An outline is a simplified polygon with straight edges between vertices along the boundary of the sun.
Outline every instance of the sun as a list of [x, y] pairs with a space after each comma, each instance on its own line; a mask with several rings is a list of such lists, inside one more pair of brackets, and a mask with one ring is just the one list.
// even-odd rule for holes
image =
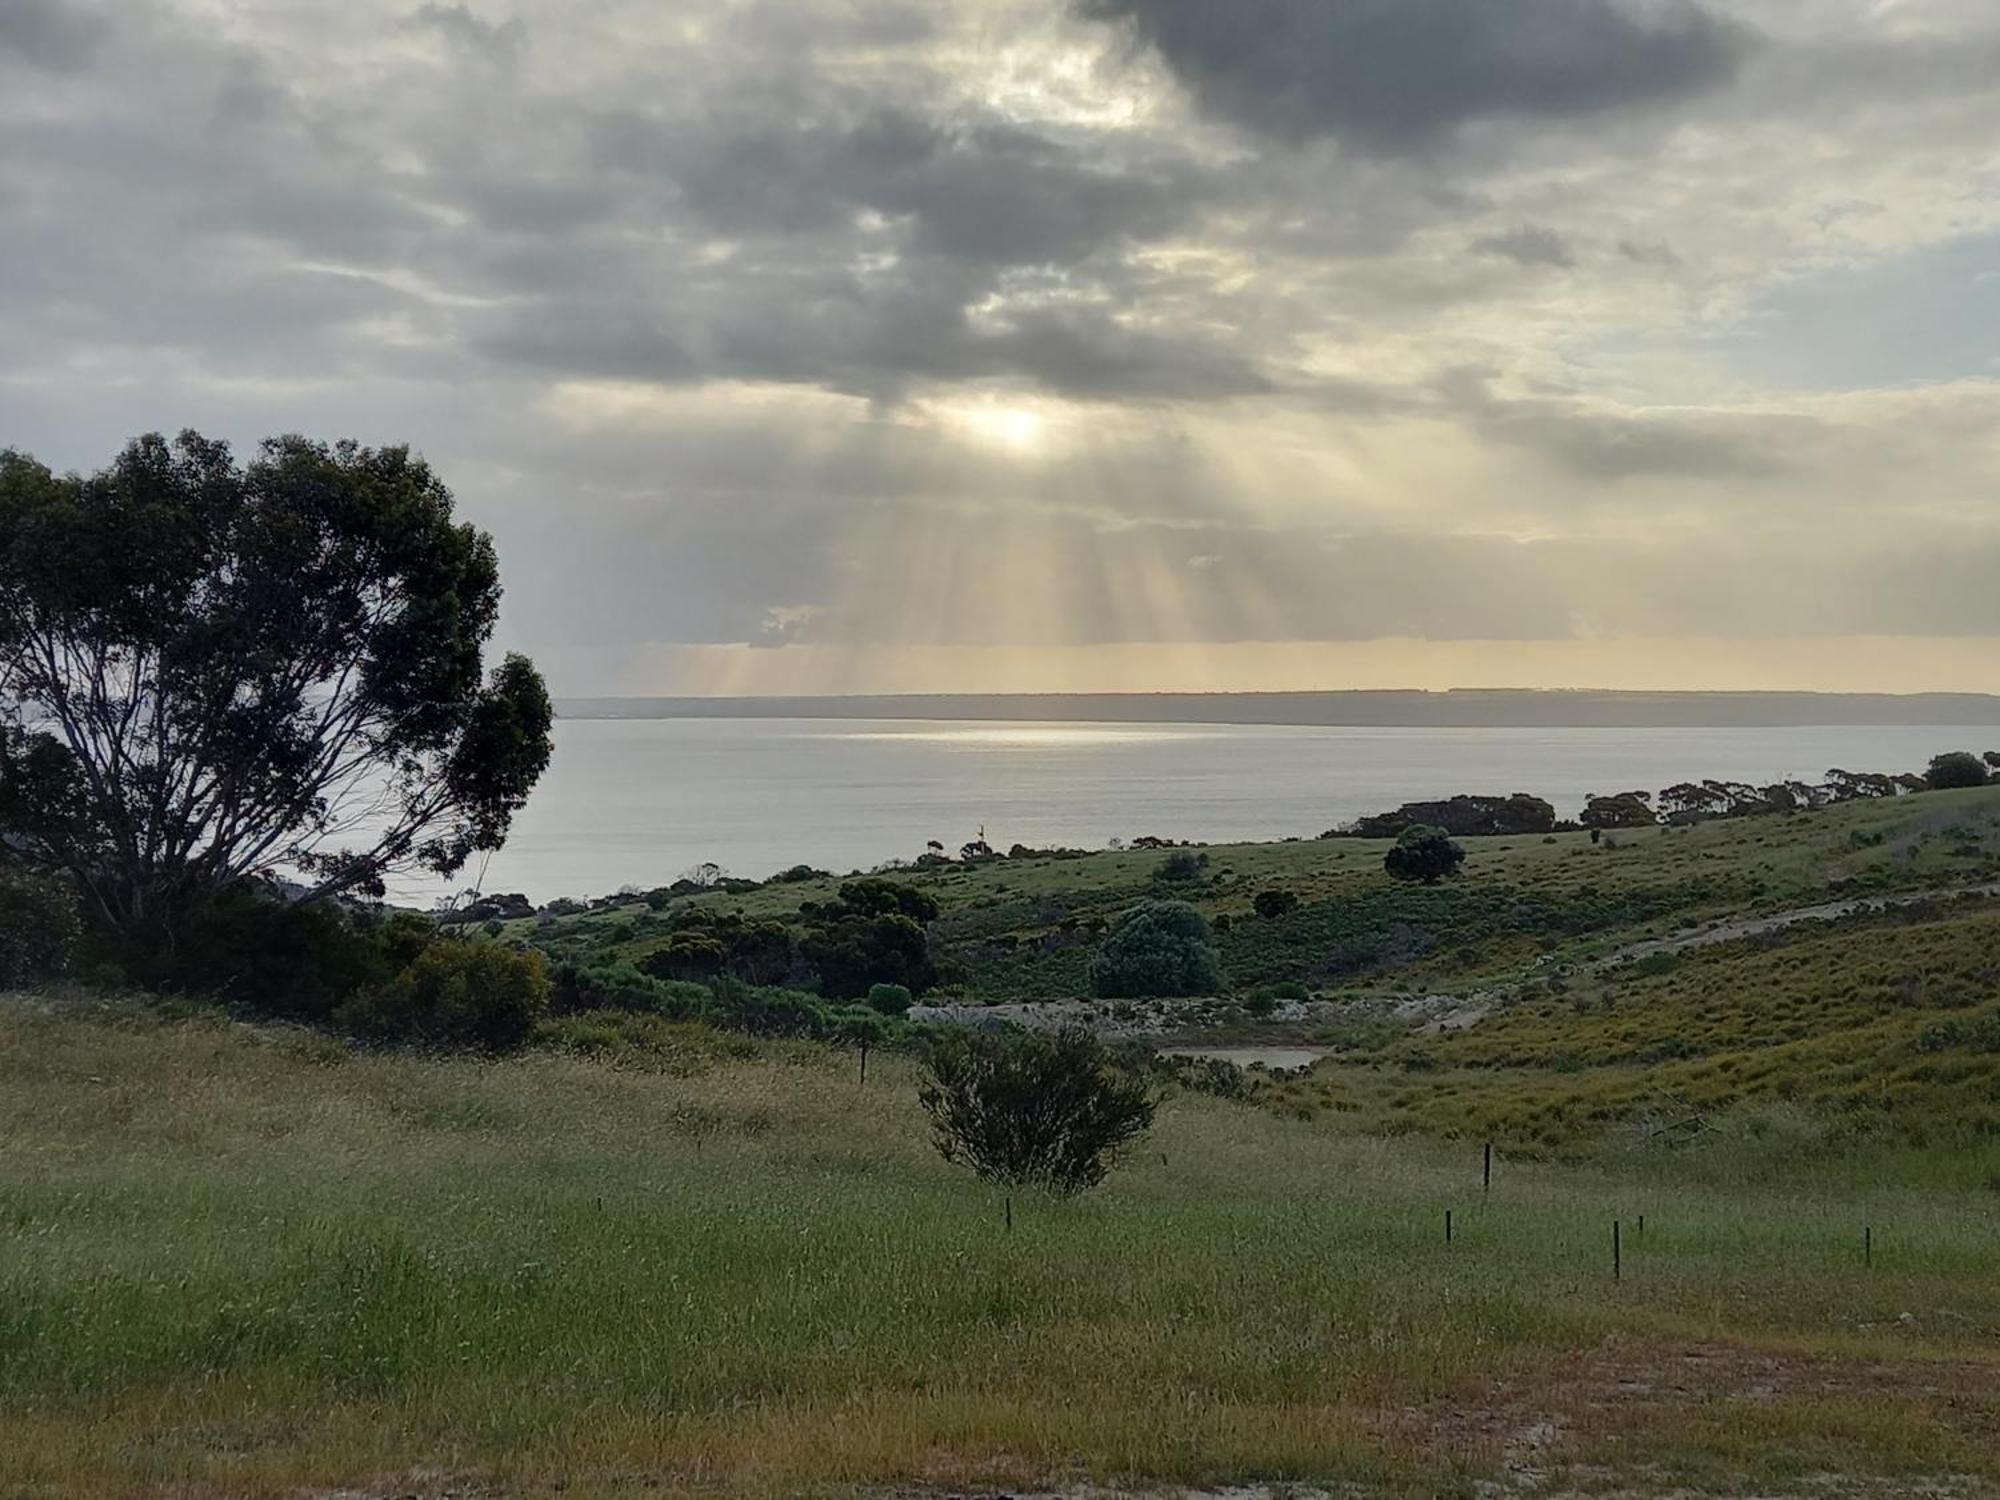
[[950, 413], [953, 423], [971, 440], [981, 445], [1025, 457], [1041, 452], [1048, 445], [1049, 422], [1041, 412], [1027, 405], [989, 401], [955, 407]]

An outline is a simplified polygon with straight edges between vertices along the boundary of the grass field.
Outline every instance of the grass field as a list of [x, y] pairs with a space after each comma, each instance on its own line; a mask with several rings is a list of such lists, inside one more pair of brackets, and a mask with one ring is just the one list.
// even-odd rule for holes
[[[625, 1068], [539, 1053], [500, 1063], [356, 1054], [321, 1038], [203, 1018], [166, 1022], [118, 1003], [0, 999], [0, 1495], [838, 1494], [860, 1487], [1317, 1479], [1410, 1496], [1668, 1486], [1737, 1493], [1894, 1492], [1943, 1475], [1976, 1494], [2000, 1477], [2000, 1152], [1824, 1153], [1779, 1162], [1752, 1140], [1567, 1167], [1503, 1158], [1488, 1200], [1469, 1146], [1375, 1136], [1190, 1096], [1171, 1099], [1152, 1138], [1103, 1192], [1074, 1203], [1019, 1201], [1007, 1234], [999, 1199], [929, 1151], [905, 1063], [879, 1060], [863, 1090], [848, 1057], [687, 1032]], [[1623, 1279], [1612, 1280], [1612, 1219], [1622, 1220]]]
[[[761, 1496], [992, 1492], [1005, 1488], [1346, 1485], [1350, 1494], [2000, 1494], [2000, 899], [2000, 790], [1629, 835], [1473, 841], [1464, 879], [1436, 889], [1391, 886], [1377, 844], [1343, 841], [1210, 848], [1202, 876], [1171, 891], [1232, 922], [1218, 940], [1230, 991], [1195, 1010], [1210, 1033], [1310, 1044], [1329, 1052], [1309, 1073], [1258, 1077], [1246, 1103], [1173, 1092], [1152, 1135], [1102, 1190], [1078, 1201], [1002, 1200], [930, 1150], [908, 1058], [876, 1055], [864, 1089], [850, 1054], [650, 1021], [608, 1058], [541, 1050], [498, 1061], [365, 1051], [316, 1034], [82, 994], [0, 996], [0, 1496]], [[915, 872], [943, 908], [933, 939], [964, 964], [969, 1002], [1071, 1000], [1100, 924], [1160, 889], [1158, 852]], [[676, 916], [633, 904], [514, 928], [557, 954], [644, 957]], [[832, 887], [818, 883], [694, 897], [692, 904], [783, 918]], [[1258, 985], [1303, 982], [1319, 998], [1289, 1015], [1248, 1009]], [[1463, 1007], [1457, 1029], [1385, 1019], [1409, 998]], [[1282, 918], [1252, 915], [1254, 893], [1275, 886], [1301, 898]], [[1799, 907], [1861, 896], [1885, 903], [1794, 923]]]

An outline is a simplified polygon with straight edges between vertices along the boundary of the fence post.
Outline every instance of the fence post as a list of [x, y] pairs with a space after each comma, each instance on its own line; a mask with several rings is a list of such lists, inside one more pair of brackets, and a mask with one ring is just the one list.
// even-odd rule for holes
[[1614, 1281], [1622, 1280], [1622, 1257], [1621, 1226], [1619, 1221], [1614, 1220], [1612, 1227], [1612, 1237]]

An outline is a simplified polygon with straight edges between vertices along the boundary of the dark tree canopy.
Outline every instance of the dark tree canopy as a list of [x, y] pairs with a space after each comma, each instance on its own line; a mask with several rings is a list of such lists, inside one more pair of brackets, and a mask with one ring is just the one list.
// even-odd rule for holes
[[1455, 874], [1466, 858], [1465, 850], [1443, 830], [1435, 827], [1416, 826], [1406, 830], [1385, 855], [1384, 868], [1395, 879], [1433, 884]]
[[1984, 786], [1988, 780], [1987, 768], [1981, 757], [1970, 752], [1959, 751], [1940, 754], [1932, 759], [1925, 776], [1928, 786], [1933, 789], [1950, 789]]
[[854, 1000], [864, 999], [876, 985], [898, 985], [919, 996], [937, 984], [937, 971], [930, 955], [926, 926], [939, 915], [935, 900], [917, 888], [876, 877], [843, 882], [833, 903], [807, 903], [800, 909], [810, 925], [800, 949], [805, 961], [817, 975], [821, 993], [831, 999]]
[[982, 1179], [1011, 1187], [1038, 1187], [1070, 1195], [1101, 1183], [1116, 1155], [1151, 1126], [1156, 1107], [1143, 1081], [1114, 1071], [1102, 1043], [1086, 1029], [1072, 1028], [1054, 1035], [969, 1031], [949, 1032], [934, 1044], [919, 1099], [934, 1125], [937, 1148], [946, 1160], [970, 1166]]
[[1518, 792], [1507, 796], [1487, 795], [1461, 795], [1444, 800], [1407, 803], [1392, 812], [1361, 818], [1348, 829], [1332, 831], [1321, 837], [1395, 838], [1411, 826], [1434, 826], [1458, 837], [1525, 835], [1550, 832], [1557, 823], [1555, 806], [1530, 794]]
[[1650, 794], [1643, 791], [1632, 791], [1613, 795], [1589, 797], [1579, 819], [1582, 826], [1594, 830], [1644, 827], [1657, 825], [1658, 816], [1650, 804]]
[[1217, 994], [1223, 983], [1208, 921], [1191, 905], [1175, 901], [1148, 902], [1127, 915], [1094, 955], [1089, 970], [1095, 993], [1104, 999], [1174, 997]]
[[0, 830], [16, 857], [69, 872], [103, 919], [126, 932], [165, 926], [217, 894], [266, 874], [302, 878], [311, 896], [379, 890], [383, 876], [404, 868], [456, 873], [475, 852], [495, 849], [550, 758], [551, 707], [541, 679], [527, 659], [511, 655], [489, 674], [483, 662], [501, 591], [490, 538], [454, 519], [451, 492], [408, 450], [274, 438], [244, 467], [224, 444], [190, 433], [139, 438], [99, 474], [59, 476], [20, 452], [0, 453], [0, 795]]

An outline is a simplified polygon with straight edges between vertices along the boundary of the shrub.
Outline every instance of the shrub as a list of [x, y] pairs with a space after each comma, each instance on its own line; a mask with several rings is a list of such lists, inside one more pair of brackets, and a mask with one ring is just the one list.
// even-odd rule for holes
[[364, 991], [342, 1006], [336, 1018], [359, 1034], [379, 1039], [472, 1046], [491, 1051], [505, 1051], [521, 1045], [548, 1010], [551, 985], [540, 953], [491, 943], [446, 938], [432, 942], [389, 982]]
[[1089, 973], [1094, 992], [1102, 998], [1174, 997], [1215, 993], [1221, 986], [1221, 974], [1208, 923], [1195, 908], [1179, 901], [1149, 902], [1127, 915], [1091, 959]]
[[1457, 872], [1466, 857], [1464, 849], [1441, 829], [1419, 825], [1406, 830], [1385, 855], [1384, 869], [1395, 879], [1433, 884]]
[[600, 961], [588, 964], [565, 960], [551, 970], [551, 1014], [561, 1015], [608, 1011], [652, 1014], [676, 1020], [700, 1018], [712, 1008], [713, 996], [708, 986], [686, 981], [665, 980], [641, 972], [627, 961]]
[[1208, 855], [1182, 850], [1171, 854], [1154, 870], [1154, 879], [1163, 883], [1182, 884], [1200, 880], [1208, 864]]
[[72, 962], [82, 932], [75, 889], [60, 879], [0, 871], [0, 987], [59, 977]]
[[326, 1023], [340, 1005], [361, 990], [387, 982], [437, 935], [429, 919], [409, 912], [376, 919], [332, 903], [292, 903], [268, 890], [246, 885], [226, 893], [192, 913], [180, 926], [171, 945], [136, 942], [116, 944], [109, 955], [120, 961], [133, 981], [153, 989], [206, 996], [265, 1015], [312, 1023]]
[[1156, 1106], [1143, 1080], [1113, 1070], [1103, 1044], [1089, 1031], [1074, 1027], [1055, 1035], [959, 1031], [943, 1035], [932, 1046], [919, 1099], [934, 1126], [936, 1147], [945, 1160], [970, 1167], [981, 1179], [1010, 1187], [1041, 1187], [1060, 1194], [1076, 1194], [1101, 1182], [1118, 1154], [1151, 1126]]
[[695, 982], [711, 979], [722, 973], [729, 952], [720, 941], [702, 931], [675, 933], [662, 948], [646, 956], [643, 962], [645, 972], [661, 980]]
[[871, 987], [866, 998], [868, 1008], [879, 1014], [894, 1017], [900, 1017], [906, 1014], [914, 1003], [914, 998], [908, 988], [902, 985], [877, 983]]
[[1175, 1055], [1161, 1055], [1151, 1059], [1151, 1068], [1156, 1075], [1190, 1091], [1237, 1102], [1248, 1100], [1252, 1093], [1251, 1078], [1241, 1067], [1224, 1059]]
[[1253, 901], [1253, 908], [1258, 916], [1267, 919], [1278, 919], [1299, 907], [1299, 898], [1293, 893], [1276, 888], [1258, 892]]

